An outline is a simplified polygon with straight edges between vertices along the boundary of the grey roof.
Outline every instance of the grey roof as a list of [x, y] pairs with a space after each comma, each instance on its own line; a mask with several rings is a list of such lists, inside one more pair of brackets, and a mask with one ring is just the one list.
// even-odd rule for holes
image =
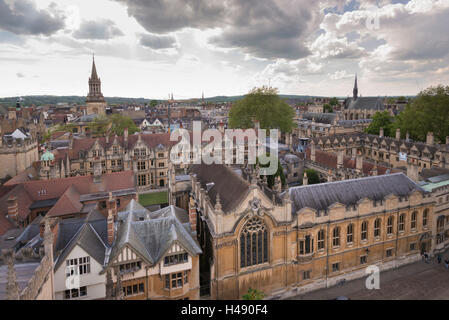
[[423, 189], [402, 173], [370, 177], [360, 179], [340, 181], [336, 182], [298, 187], [289, 189], [292, 202], [292, 212], [295, 213], [303, 208], [308, 207], [318, 211], [327, 210], [332, 204], [339, 203], [346, 205], [354, 205], [363, 198], [366, 198], [377, 201], [384, 199], [388, 195], [393, 194], [400, 197], [408, 196], [415, 190], [425, 193]]
[[296, 163], [300, 162], [300, 160], [298, 156], [292, 154], [288, 154], [284, 156], [284, 161], [287, 163]]
[[360, 109], [364, 110], [365, 109], [370, 110], [374, 109], [375, 110], [383, 110], [385, 109], [382, 98], [378, 97], [358, 97], [357, 99], [351, 98], [346, 100], [345, 105], [346, 109], [356, 109], [360, 110]]
[[111, 252], [109, 261], [113, 262], [115, 258], [122, 250], [123, 246], [130, 246], [137, 253], [149, 263], [153, 265], [158, 263], [163, 257], [167, 250], [176, 242], [182, 246], [190, 255], [195, 256], [201, 253], [201, 249], [193, 238], [186, 224], [188, 224], [188, 216], [185, 210], [171, 206], [162, 209], [154, 212], [148, 211], [133, 199], [128, 205], [125, 210], [119, 213], [117, 229], [117, 234], [114, 245]]
[[55, 269], [57, 269], [76, 245], [80, 246], [84, 250], [94, 259], [100, 264], [104, 265], [107, 246], [107, 223], [106, 218], [95, 213], [93, 215], [94, 210], [84, 219], [72, 219], [67, 223], [61, 222], [58, 231], [58, 236], [55, 253]]
[[337, 114], [333, 113], [312, 113], [308, 112], [303, 114], [303, 119], [309, 120], [313, 120], [314, 119], [316, 123], [332, 124], [337, 117]]
[[[27, 286], [28, 282], [34, 275], [35, 270], [39, 265], [38, 261], [37, 263], [29, 263], [15, 264], [14, 267], [16, 274], [16, 280], [18, 284], [20, 292]], [[8, 271], [8, 266], [3, 264], [0, 268], [0, 300], [5, 300], [6, 298], [7, 279]]]

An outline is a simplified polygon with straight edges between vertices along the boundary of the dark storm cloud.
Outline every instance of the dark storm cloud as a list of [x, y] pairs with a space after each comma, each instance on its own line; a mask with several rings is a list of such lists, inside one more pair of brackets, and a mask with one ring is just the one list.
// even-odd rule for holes
[[53, 10], [55, 6], [50, 6], [49, 10], [38, 10], [34, 2], [27, 0], [16, 0], [12, 1], [0, 0], [0, 29], [16, 34], [23, 35], [44, 35], [48, 36], [65, 27], [64, 21], [65, 17], [61, 14]]
[[98, 21], [83, 21], [79, 29], [74, 32], [73, 36], [78, 39], [90, 39], [107, 40], [115, 37], [124, 35], [122, 31], [116, 27], [115, 23], [110, 20], [105, 19]]
[[177, 46], [177, 42], [175, 37], [171, 36], [159, 36], [151, 34], [143, 34], [141, 35], [140, 36], [140, 44], [146, 47], [157, 50], [162, 49], [174, 48]]
[[296, 59], [304, 57], [310, 53], [305, 45], [305, 40], [311, 29], [312, 25], [317, 26], [317, 18], [319, 14], [319, 1], [297, 0], [247, 0], [243, 1], [235, 0], [214, 1], [198, 0], [172, 0], [168, 1], [158, 0], [115, 0], [127, 4], [129, 15], [134, 17], [148, 32], [160, 34], [190, 28], [201, 29], [220, 28], [222, 33], [212, 38], [211, 43], [219, 47], [240, 49], [244, 53], [263, 58], [277, 58]]

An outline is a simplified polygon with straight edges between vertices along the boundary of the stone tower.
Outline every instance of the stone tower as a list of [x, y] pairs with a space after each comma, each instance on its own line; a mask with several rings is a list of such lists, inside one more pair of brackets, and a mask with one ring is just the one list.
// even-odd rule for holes
[[93, 58], [91, 76], [89, 79], [89, 92], [87, 96], [86, 102], [87, 106], [87, 114], [89, 115], [93, 114], [104, 115], [106, 114], [106, 102], [103, 95], [101, 91], [101, 81], [97, 73], [94, 57]]

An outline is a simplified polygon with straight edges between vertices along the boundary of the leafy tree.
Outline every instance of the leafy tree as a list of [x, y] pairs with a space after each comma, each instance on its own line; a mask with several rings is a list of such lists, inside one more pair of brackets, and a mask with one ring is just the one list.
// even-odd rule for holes
[[110, 126], [110, 120], [105, 116], [99, 116], [89, 123], [88, 126], [89, 129], [91, 134], [95, 136], [100, 136], [105, 135], [108, 130]]
[[157, 100], [153, 100], [150, 102], [150, 106], [152, 107], [156, 107], [158, 103], [158, 101]]
[[323, 108], [324, 109], [324, 113], [333, 113], [333, 109], [331, 105], [329, 104], [325, 104]]
[[308, 180], [308, 184], [310, 185], [317, 184], [321, 183], [318, 173], [314, 170], [312, 169], [309, 169], [305, 170], [305, 172], [307, 174]]
[[265, 295], [263, 292], [256, 289], [249, 288], [248, 293], [242, 296], [243, 300], [264, 300], [262, 299], [266, 296]]
[[393, 131], [392, 126], [394, 119], [389, 113], [388, 111], [383, 111], [385, 112], [378, 112], [374, 115], [373, 120], [369, 126], [365, 130], [365, 132], [369, 134], [378, 135], [380, 132], [380, 128], [384, 128], [384, 135], [387, 136], [392, 136]]
[[113, 133], [119, 135], [117, 136], [122, 136], [124, 133], [124, 129], [127, 128], [130, 135], [131, 135], [139, 131], [139, 128], [137, 127], [132, 119], [119, 114], [114, 114], [109, 117], [111, 124], [110, 131]]
[[262, 129], [279, 129], [283, 132], [291, 132], [294, 125], [294, 121], [295, 111], [283, 100], [279, 97], [277, 89], [264, 86], [260, 88], [254, 88], [241, 100], [237, 101], [232, 107], [229, 113], [229, 120], [230, 128], [243, 129], [254, 128], [254, 121], [258, 120]]
[[334, 98], [331, 98], [329, 102], [329, 105], [332, 107], [336, 106], [337, 104], [338, 106], [338, 100], [335, 96]]
[[431, 87], [421, 92], [406, 108], [402, 113], [397, 116], [392, 126], [394, 130], [400, 128], [403, 135], [409, 132], [412, 139], [419, 141], [425, 141], [428, 132], [433, 132], [435, 137], [436, 142], [445, 143], [446, 137], [449, 136], [449, 86], [440, 85], [435, 87]]
[[[283, 169], [280, 163], [279, 158], [278, 161], [278, 169], [276, 173], [277, 174], [266, 176], [267, 180], [268, 187], [272, 189], [275, 183], [275, 181], [276, 177], [280, 177], [282, 186], [286, 186], [286, 179], [284, 174]], [[259, 159], [257, 157], [256, 162], [261, 168], [269, 167], [269, 164], [267, 164], [263, 165], [259, 163]], [[266, 155], [269, 156], [269, 154]], [[262, 175], [261, 178], [263, 178]]]

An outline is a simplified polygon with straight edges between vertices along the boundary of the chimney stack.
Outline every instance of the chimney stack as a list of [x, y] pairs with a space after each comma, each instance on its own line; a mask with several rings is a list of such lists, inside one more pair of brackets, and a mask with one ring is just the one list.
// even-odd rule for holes
[[380, 128], [380, 132], [379, 135], [382, 139], [384, 136], [384, 128]]
[[114, 218], [112, 210], [108, 210], [107, 226], [108, 244], [111, 245], [113, 244], [115, 236], [114, 223]]
[[311, 161], [315, 162], [316, 160], [316, 147], [314, 143], [312, 143], [311, 146]]
[[360, 152], [356, 157], [356, 170], [358, 174], [362, 174], [363, 172], [363, 156]]
[[304, 172], [303, 181], [303, 186], [307, 186], [308, 184], [308, 177], [306, 172]]
[[102, 170], [102, 166], [101, 161], [98, 160], [94, 162], [93, 183], [99, 183], [101, 182]]
[[225, 133], [224, 126], [223, 122], [221, 121], [220, 120], [219, 129], [220, 133], [224, 134]]
[[340, 149], [340, 150], [337, 151], [337, 167], [338, 169], [342, 169], [343, 168], [344, 158], [344, 151]]
[[189, 221], [192, 232], [196, 232], [197, 230], [197, 215], [196, 206], [193, 197], [190, 197], [189, 208]]
[[418, 182], [419, 178], [419, 167], [412, 162], [408, 162], [407, 165], [407, 176], [412, 180], [416, 182]]
[[8, 206], [8, 217], [12, 219], [16, 222], [18, 222], [18, 213], [19, 209], [18, 204], [17, 197], [13, 195], [12, 195], [8, 198], [7, 202]]
[[401, 132], [399, 128], [396, 130], [396, 140], [400, 140], [401, 138]]
[[434, 136], [432, 132], [429, 132], [427, 135], [426, 144], [429, 145], [433, 145], [434, 143]]

